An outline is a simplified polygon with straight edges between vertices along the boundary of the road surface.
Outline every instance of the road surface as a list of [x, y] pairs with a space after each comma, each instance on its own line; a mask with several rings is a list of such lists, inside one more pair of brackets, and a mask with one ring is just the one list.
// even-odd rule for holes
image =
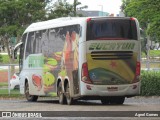
[[[128, 120], [134, 119], [133, 120], [137, 119], [152, 120], [160, 120], [160, 97], [135, 97], [133, 98], [128, 98], [126, 99], [124, 104], [122, 105], [102, 105], [100, 101], [96, 100], [92, 101], [85, 101], [87, 100], [82, 101], [82, 100], [75, 103], [77, 104], [73, 105], [61, 105], [59, 104], [57, 99], [53, 98], [41, 98], [36, 102], [28, 102], [24, 99], [0, 99], [0, 111], [4, 112], [9, 111], [20, 113], [25, 112], [34, 112], [38, 114], [40, 114], [40, 116], [45, 117], [42, 119], [49, 119], [53, 118], [57, 120], [68, 120], [66, 119], [73, 120], [79, 119], [83, 120], [87, 119], [104, 120], [106, 119], [111, 120], [124, 120], [129, 118], [127, 117], [132, 117]], [[152, 117], [148, 117], [147, 115], [151, 115]], [[158, 115], [158, 117], [153, 116], [154, 115]], [[42, 118], [36, 118], [38, 120]], [[138, 115], [142, 117], [138, 117], [138, 116]], [[24, 113], [27, 114], [29, 113]], [[145, 113], [145, 118], [144, 116]], [[15, 120], [17, 119], [16, 117]]]

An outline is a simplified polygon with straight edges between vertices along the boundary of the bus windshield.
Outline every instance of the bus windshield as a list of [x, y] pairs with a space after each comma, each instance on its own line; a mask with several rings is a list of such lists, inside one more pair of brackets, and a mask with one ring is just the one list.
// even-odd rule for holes
[[136, 23], [134, 19], [129, 19], [129, 18], [127, 19], [91, 19], [91, 20], [87, 22], [87, 41], [90, 40], [137, 40], [137, 32]]

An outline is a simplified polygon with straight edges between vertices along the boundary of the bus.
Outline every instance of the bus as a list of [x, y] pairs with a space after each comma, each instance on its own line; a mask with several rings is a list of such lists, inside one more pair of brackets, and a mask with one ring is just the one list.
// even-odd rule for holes
[[21, 42], [17, 44], [14, 50], [14, 55], [16, 58], [16, 52], [19, 47], [20, 49], [19, 61], [20, 73], [19, 77], [20, 79], [20, 93], [25, 95], [28, 101], [37, 101], [38, 97], [45, 96], [59, 97], [59, 104], [73, 104], [77, 100], [100, 100], [102, 104], [123, 104], [126, 98], [135, 96], [140, 93], [140, 57], [141, 51], [140, 32], [138, 20], [132, 17], [64, 17], [51, 20], [34, 23], [32, 24], [24, 31]]

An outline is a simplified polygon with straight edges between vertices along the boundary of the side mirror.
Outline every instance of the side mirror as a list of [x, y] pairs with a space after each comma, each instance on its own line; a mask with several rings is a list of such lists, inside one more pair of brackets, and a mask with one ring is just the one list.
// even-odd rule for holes
[[17, 59], [17, 51], [14, 51], [13, 55], [13, 59]]
[[17, 59], [17, 53], [23, 43], [22, 42], [18, 43], [15, 47], [12, 55], [13, 55], [13, 59]]

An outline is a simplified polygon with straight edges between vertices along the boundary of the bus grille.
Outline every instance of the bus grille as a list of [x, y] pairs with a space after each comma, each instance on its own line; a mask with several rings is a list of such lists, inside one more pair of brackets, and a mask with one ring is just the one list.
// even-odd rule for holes
[[132, 55], [133, 57], [133, 52], [131, 51], [94, 51], [90, 53], [92, 54], [91, 55], [92, 59], [97, 60], [118, 60], [131, 59]]

